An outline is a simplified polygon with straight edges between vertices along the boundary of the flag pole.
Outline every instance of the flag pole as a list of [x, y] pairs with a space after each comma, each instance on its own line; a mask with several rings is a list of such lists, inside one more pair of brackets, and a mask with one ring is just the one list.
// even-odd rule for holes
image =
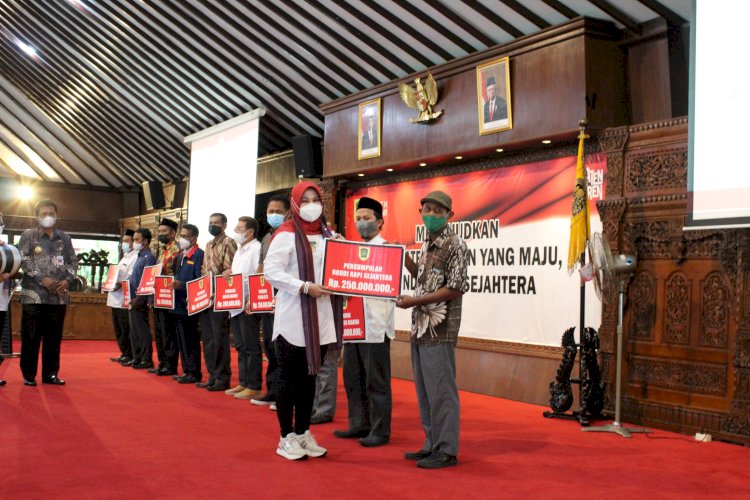
[[[580, 279], [580, 294], [579, 307], [580, 311], [579, 322], [579, 340], [578, 344], [579, 360], [579, 395], [579, 410], [578, 415], [580, 424], [586, 426], [590, 424], [585, 413], [585, 403], [583, 399], [583, 382], [585, 369], [582, 352], [585, 324], [585, 311], [586, 307], [585, 292], [585, 282]], [[586, 127], [588, 123], [586, 119], [579, 120], [579, 140], [585, 136]], [[586, 251], [585, 247], [579, 258], [581, 270], [586, 264]], [[586, 211], [588, 211], [588, 193], [586, 193]], [[589, 213], [586, 214], [587, 225], [590, 224]], [[584, 163], [584, 175], [586, 175], [585, 167]], [[589, 230], [587, 227], [587, 237]], [[587, 181], [585, 184], [587, 190]]]

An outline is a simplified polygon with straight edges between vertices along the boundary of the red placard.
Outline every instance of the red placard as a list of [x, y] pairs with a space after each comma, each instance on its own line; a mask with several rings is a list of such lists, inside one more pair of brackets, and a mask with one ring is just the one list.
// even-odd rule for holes
[[343, 313], [343, 342], [365, 340], [366, 336], [365, 323], [364, 300], [362, 297], [348, 297], [344, 300]]
[[129, 281], [126, 280], [121, 282], [122, 283], [123, 299], [123, 308], [128, 309], [130, 308], [131, 299], [130, 296], [130, 288]]
[[215, 296], [214, 307], [214, 311], [230, 311], [244, 308], [245, 298], [242, 273], [230, 275], [227, 280], [222, 276], [216, 276], [214, 282]]
[[323, 278], [323, 285], [335, 293], [365, 297], [390, 298], [396, 299], [400, 294], [400, 288], [403, 272], [405, 248], [399, 245], [381, 245], [329, 239], [326, 243]]
[[109, 265], [107, 276], [103, 285], [102, 286], [102, 291], [110, 292], [114, 290], [117, 282], [117, 278], [119, 273], [118, 265]]
[[154, 290], [154, 308], [174, 309], [175, 305], [175, 297], [173, 285], [174, 280], [174, 276], [157, 276], [155, 281]]
[[161, 273], [162, 267], [161, 263], [153, 266], [145, 266], [136, 294], [137, 295], [154, 295], [154, 284], [156, 277]]
[[212, 282], [211, 275], [209, 274], [187, 283], [187, 303], [188, 315], [192, 315], [207, 309], [211, 306], [212, 286]]
[[249, 275], [250, 305], [249, 309], [251, 313], [273, 312], [275, 307], [275, 301], [273, 293], [273, 288], [270, 283], [266, 280], [263, 274]]

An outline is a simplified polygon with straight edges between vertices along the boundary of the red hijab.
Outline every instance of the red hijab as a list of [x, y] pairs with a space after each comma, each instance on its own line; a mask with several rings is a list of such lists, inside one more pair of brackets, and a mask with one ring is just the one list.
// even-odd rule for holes
[[309, 189], [316, 191], [322, 202], [322, 195], [320, 189], [315, 183], [308, 181], [303, 181], [294, 186], [292, 190], [290, 199], [291, 203], [292, 219], [285, 222], [276, 230], [276, 233], [283, 232], [294, 232], [294, 220], [298, 223], [306, 234], [311, 235], [322, 234], [323, 228], [322, 216], [313, 222], [306, 222], [300, 215], [300, 208], [302, 197], [305, 191]]

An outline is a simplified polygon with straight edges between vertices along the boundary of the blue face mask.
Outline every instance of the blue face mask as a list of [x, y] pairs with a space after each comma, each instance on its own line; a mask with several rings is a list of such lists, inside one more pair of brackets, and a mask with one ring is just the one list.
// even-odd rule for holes
[[276, 213], [272, 214], [267, 214], [267, 219], [268, 223], [272, 228], [277, 229], [284, 221], [285, 216], [281, 214], [277, 214]]

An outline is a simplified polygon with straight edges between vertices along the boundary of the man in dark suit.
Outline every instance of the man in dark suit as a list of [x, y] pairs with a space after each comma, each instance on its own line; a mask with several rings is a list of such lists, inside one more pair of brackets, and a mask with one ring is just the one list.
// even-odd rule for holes
[[377, 148], [378, 144], [377, 128], [375, 122], [375, 113], [372, 108], [368, 108], [364, 114], [366, 121], [366, 126], [362, 133], [362, 144], [361, 148], [363, 151], [368, 149]]
[[507, 119], [507, 106], [505, 100], [498, 96], [497, 95], [497, 87], [495, 77], [489, 76], [486, 82], [487, 99], [484, 105], [484, 123]]

